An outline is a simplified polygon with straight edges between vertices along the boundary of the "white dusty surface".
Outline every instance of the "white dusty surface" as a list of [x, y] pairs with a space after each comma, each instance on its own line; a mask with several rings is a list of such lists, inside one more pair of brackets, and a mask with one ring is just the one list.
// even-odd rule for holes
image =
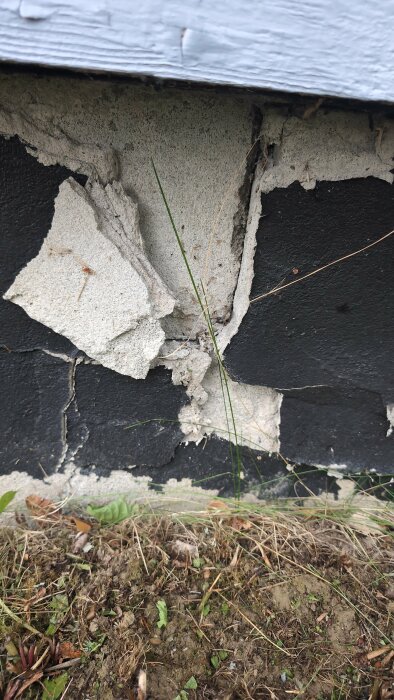
[[191, 479], [185, 478], [178, 481], [173, 479], [168, 480], [160, 493], [149, 488], [150, 477], [134, 477], [132, 471], [120, 470], [112, 470], [109, 477], [98, 476], [92, 468], [89, 474], [83, 474], [71, 464], [67, 464], [62, 472], [49, 476], [45, 480], [35, 479], [24, 472], [15, 471], [8, 475], [0, 475], [0, 494], [13, 489], [17, 492], [15, 498], [10, 507], [11, 512], [17, 506], [24, 507], [25, 498], [32, 494], [37, 494], [43, 498], [49, 498], [55, 501], [64, 500], [69, 502], [80, 503], [104, 502], [122, 495], [126, 495], [130, 502], [148, 503], [153, 508], [175, 511], [199, 511], [206, 508], [208, 502], [218, 493], [214, 490], [193, 486]]
[[[149, 370], [151, 362], [157, 355], [165, 337], [156, 310], [149, 300], [149, 289], [143, 277], [134, 267], [132, 254], [127, 261], [113, 242], [103, 234], [92, 200], [84, 189], [71, 178], [62, 183], [55, 205], [55, 212], [51, 228], [37, 256], [26, 265], [4, 297], [23, 307], [31, 317], [65, 336], [91, 357], [110, 369], [137, 378], [144, 378]], [[174, 301], [162, 290], [162, 306], [167, 305], [167, 313], [173, 309]], [[126, 212], [129, 200], [118, 190], [117, 195], [123, 198]], [[104, 198], [107, 192], [101, 187], [100, 194]], [[133, 207], [128, 213], [133, 215]]]
[[191, 291], [191, 285], [155, 179], [151, 163], [154, 159], [196, 279], [203, 278], [214, 319], [228, 320], [239, 263], [238, 255], [232, 248], [233, 220], [239, 206], [238, 191], [243, 182], [246, 158], [251, 145], [252, 132], [251, 101], [247, 98], [194, 91], [157, 90], [146, 87], [69, 78], [40, 78], [0, 75], [0, 134], [16, 135], [36, 149], [31, 151], [43, 164], [63, 164], [104, 184], [117, 180], [138, 204], [140, 227], [148, 259], [177, 300], [176, 314], [166, 321], [167, 338], [195, 335], [203, 326], [198, 306]]
[[[283, 395], [269, 388], [254, 385], [242, 384], [233, 381], [228, 377], [228, 389], [230, 394], [232, 407], [234, 413], [237, 436], [239, 444], [246, 445], [255, 450], [263, 450], [269, 452], [279, 452], [280, 407]], [[208, 396], [207, 400], [202, 409], [203, 424], [211, 427], [204, 428], [208, 434], [212, 432], [225, 439], [230, 439], [235, 442], [234, 430], [230, 419], [230, 433], [227, 426], [226, 414], [219, 373], [215, 366], [207, 372], [203, 384]], [[227, 403], [227, 413], [230, 417], [230, 408]]]
[[133, 1], [122, 0], [4, 0], [0, 5], [0, 56], [2, 60], [170, 78], [255, 87], [313, 94], [326, 94], [368, 100], [392, 101], [394, 97], [394, 48], [392, 37], [394, 14], [394, 0], [380, 2], [308, 0], [301, 3], [290, 0], [267, 0], [263, 3], [250, 0], [158, 0]]

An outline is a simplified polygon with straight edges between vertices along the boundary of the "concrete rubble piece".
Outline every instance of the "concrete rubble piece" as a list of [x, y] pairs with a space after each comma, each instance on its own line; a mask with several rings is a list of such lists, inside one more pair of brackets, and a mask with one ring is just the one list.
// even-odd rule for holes
[[84, 188], [70, 178], [61, 185], [55, 204], [55, 212], [51, 228], [38, 255], [26, 265], [3, 297], [21, 306], [33, 318], [66, 337], [89, 356], [106, 367], [135, 378], [145, 378], [152, 362], [158, 354], [165, 336], [160, 323], [162, 317], [172, 312], [175, 301], [145, 256], [139, 231], [137, 206], [118, 183], [104, 187], [95, 182]]

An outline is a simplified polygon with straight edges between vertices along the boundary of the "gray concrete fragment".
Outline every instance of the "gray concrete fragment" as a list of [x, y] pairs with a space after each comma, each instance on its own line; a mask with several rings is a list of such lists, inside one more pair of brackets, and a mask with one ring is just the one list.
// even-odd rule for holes
[[232, 419], [226, 389], [223, 394], [218, 368], [215, 363], [207, 372], [202, 384], [207, 396], [206, 400], [200, 407], [196, 400], [181, 410], [180, 415], [181, 426], [185, 436], [185, 441], [194, 441], [199, 442], [203, 436], [213, 434], [232, 442], [247, 446], [255, 450], [264, 450], [268, 452], [279, 452], [280, 408], [283, 396], [278, 392], [269, 388], [238, 383], [227, 377], [227, 381], [231, 402], [231, 406], [234, 417], [234, 425]]
[[386, 436], [390, 436], [393, 432], [394, 428], [394, 404], [389, 404], [387, 407], [387, 417], [390, 425]]
[[105, 189], [96, 184], [90, 187], [93, 197], [71, 178], [62, 184], [55, 205], [55, 212], [51, 229], [38, 255], [21, 272], [4, 296], [22, 307], [30, 316], [65, 336], [91, 357], [110, 369], [137, 378], [145, 377], [164, 340], [164, 334], [158, 318], [172, 311], [175, 303], [144, 256], [139, 237], [135, 206], [119, 186], [107, 185]]
[[364, 113], [328, 111], [319, 110], [311, 119], [304, 119], [294, 116], [286, 117], [281, 109], [272, 108], [264, 114], [262, 134], [266, 147], [273, 146], [273, 157], [263, 176], [261, 186], [262, 192], [269, 192], [276, 187], [286, 188], [293, 182], [298, 181], [306, 189], [314, 189], [317, 180], [335, 181], [361, 177], [376, 177], [392, 183], [392, 156], [394, 144], [394, 130], [392, 122], [377, 120], [371, 132], [368, 114]]
[[119, 180], [138, 202], [141, 219], [141, 230], [149, 260], [178, 300], [176, 311], [163, 322], [168, 338], [195, 337], [205, 326], [155, 179], [150, 158], [154, 158], [196, 280], [202, 279], [209, 298], [212, 317], [222, 323], [229, 318], [239, 266], [239, 248], [232, 245], [234, 219], [241, 204], [239, 191], [244, 181], [246, 159], [251, 145], [252, 125], [250, 97], [236, 97], [197, 91], [163, 90], [127, 84], [53, 77], [32, 81], [31, 76], [4, 76], [0, 78], [0, 133], [9, 136], [17, 135], [32, 148], [28, 151], [46, 165], [62, 164], [103, 184]]

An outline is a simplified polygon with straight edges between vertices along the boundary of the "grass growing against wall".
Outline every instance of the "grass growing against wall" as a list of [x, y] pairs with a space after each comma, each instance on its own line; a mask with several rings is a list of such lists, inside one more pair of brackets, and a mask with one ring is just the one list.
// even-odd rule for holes
[[242, 459], [239, 447], [237, 427], [236, 422], [229, 384], [229, 380], [217, 342], [216, 336], [208, 303], [206, 291], [201, 280], [198, 282], [194, 275], [174, 219], [155, 164], [152, 159], [152, 165], [158, 186], [178, 245], [198, 304], [205, 322], [219, 372], [223, 402], [225, 412], [228, 434], [229, 446], [232, 470], [234, 493], [234, 497], [240, 498], [240, 484], [243, 469], [242, 464]]

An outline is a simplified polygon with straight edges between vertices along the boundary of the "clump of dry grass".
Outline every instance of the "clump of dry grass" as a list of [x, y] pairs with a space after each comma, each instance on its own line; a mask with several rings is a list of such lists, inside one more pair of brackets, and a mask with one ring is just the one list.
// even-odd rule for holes
[[[249, 698], [362, 699], [381, 700], [394, 697], [393, 675], [394, 551], [394, 514], [388, 506], [383, 514], [313, 505], [298, 509], [292, 504], [253, 509], [214, 500], [207, 512], [196, 516], [178, 514], [162, 516], [144, 511], [119, 524], [103, 527], [83, 517], [84, 533], [75, 526], [75, 519], [64, 518], [60, 512], [30, 519], [21, 528], [0, 530], [1, 601], [0, 620], [3, 641], [0, 651], [2, 689], [8, 700], [18, 697], [41, 698], [45, 681], [67, 675], [62, 697], [70, 698], [180, 700], [198, 698], [244, 699]], [[167, 621], [159, 627], [158, 601], [164, 603]], [[146, 678], [147, 691], [141, 686], [140, 679]]]

